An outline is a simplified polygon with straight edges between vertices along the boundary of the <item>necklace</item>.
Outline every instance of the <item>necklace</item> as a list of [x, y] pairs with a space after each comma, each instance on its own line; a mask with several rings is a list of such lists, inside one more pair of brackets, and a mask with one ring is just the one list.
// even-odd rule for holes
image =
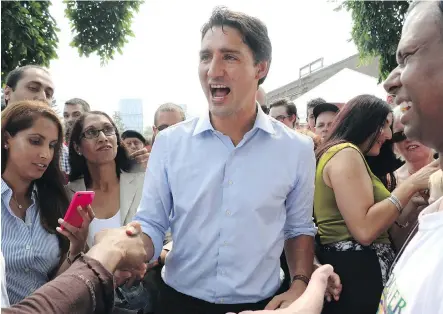
[[22, 210], [23, 206], [19, 204], [15, 196], [13, 194], [13, 199], [17, 205], [20, 210], [21, 208]]

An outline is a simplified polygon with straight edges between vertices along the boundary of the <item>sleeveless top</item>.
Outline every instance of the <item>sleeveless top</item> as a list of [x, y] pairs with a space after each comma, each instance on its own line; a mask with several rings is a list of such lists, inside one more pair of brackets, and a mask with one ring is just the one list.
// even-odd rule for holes
[[[315, 180], [314, 209], [314, 214], [318, 228], [318, 233], [321, 244], [329, 244], [342, 241], [354, 240], [338, 208], [335, 197], [334, 191], [326, 185], [323, 179], [323, 171], [326, 165], [333, 156], [340, 151], [346, 148], [352, 148], [358, 151], [365, 163], [372, 182], [374, 197], [374, 202], [377, 203], [389, 197], [390, 193], [383, 184], [371, 171], [363, 155], [357, 146], [350, 143], [343, 143], [334, 146], [327, 150], [320, 159], [317, 166]], [[390, 243], [388, 232], [383, 232], [373, 243]]]

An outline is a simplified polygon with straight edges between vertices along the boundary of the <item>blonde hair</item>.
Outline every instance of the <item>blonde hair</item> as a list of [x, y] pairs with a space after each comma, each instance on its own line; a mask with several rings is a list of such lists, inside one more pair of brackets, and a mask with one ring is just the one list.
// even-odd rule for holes
[[302, 134], [312, 138], [312, 139], [314, 143], [314, 149], [316, 149], [321, 143], [321, 138], [317, 135], [311, 131], [306, 129], [297, 129], [296, 131]]

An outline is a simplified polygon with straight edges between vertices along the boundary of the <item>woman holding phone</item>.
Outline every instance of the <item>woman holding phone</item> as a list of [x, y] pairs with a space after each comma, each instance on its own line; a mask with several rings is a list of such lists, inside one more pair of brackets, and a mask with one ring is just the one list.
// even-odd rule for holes
[[[1, 195], [1, 229], [2, 233], [1, 250], [5, 258], [7, 290], [11, 305], [17, 303], [54, 277], [69, 267], [72, 258], [84, 250], [89, 224], [93, 217], [91, 209], [79, 211], [84, 221], [80, 228], [75, 228], [62, 220], [69, 204], [68, 198], [63, 185], [63, 177], [59, 167], [59, 153], [63, 138], [62, 125], [54, 111], [45, 103], [30, 101], [21, 101], [10, 105], [2, 112], [1, 129], [2, 170]], [[64, 230], [59, 229], [59, 224], [63, 226]]]
[[95, 234], [104, 229], [120, 227], [131, 222], [140, 202], [144, 177], [144, 173], [136, 172], [131, 174], [129, 170], [137, 163], [129, 158], [123, 145], [118, 131], [113, 121], [105, 112], [93, 111], [84, 114], [77, 119], [72, 129], [69, 147], [69, 155], [71, 170], [69, 179], [68, 190], [71, 195], [79, 191], [94, 191], [95, 195], [92, 205], [96, 216], [89, 227], [88, 246], [92, 247]]

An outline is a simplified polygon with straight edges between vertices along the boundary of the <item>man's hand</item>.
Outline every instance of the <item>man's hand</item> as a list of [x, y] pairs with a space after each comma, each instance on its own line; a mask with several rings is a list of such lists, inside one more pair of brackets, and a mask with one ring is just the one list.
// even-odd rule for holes
[[239, 314], [311, 314], [320, 314], [323, 306], [325, 292], [327, 287], [329, 278], [334, 274], [332, 265], [324, 265], [315, 270], [313, 273], [309, 284], [302, 296], [301, 296], [287, 308], [281, 309], [274, 311], [265, 310], [263, 311], [247, 311]]
[[298, 281], [294, 281], [289, 290], [281, 294], [274, 297], [268, 304], [265, 309], [266, 310], [274, 310], [280, 308], [285, 308], [289, 306], [295, 301], [303, 294], [306, 289], [306, 285], [303, 281], [297, 280]]
[[135, 159], [137, 162], [143, 166], [143, 169], [146, 169], [150, 154], [146, 148], [142, 148], [142, 149], [133, 153], [128, 156], [132, 159]]
[[112, 273], [116, 270], [120, 270], [143, 275], [146, 270], [146, 265], [147, 255], [141, 237], [141, 228], [139, 222], [132, 222], [126, 226], [120, 228], [103, 230], [95, 235], [95, 244], [87, 254], [101, 263]]

